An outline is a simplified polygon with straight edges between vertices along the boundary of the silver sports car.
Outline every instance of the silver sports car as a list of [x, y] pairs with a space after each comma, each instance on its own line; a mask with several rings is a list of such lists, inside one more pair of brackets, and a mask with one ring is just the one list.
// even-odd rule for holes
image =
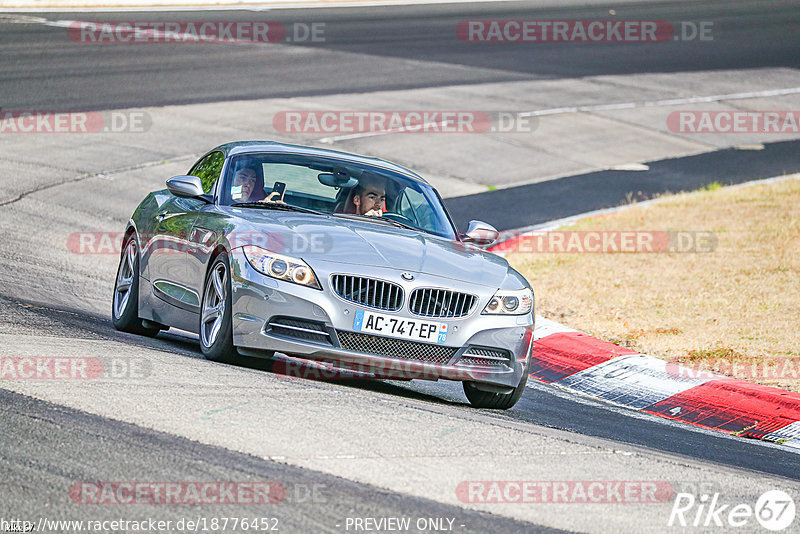
[[508, 409], [518, 401], [527, 381], [534, 323], [534, 296], [529, 283], [502, 258], [480, 249], [497, 239], [497, 231], [488, 224], [473, 220], [465, 233], [459, 235], [436, 190], [414, 172], [383, 160], [322, 149], [267, 142], [237, 142], [219, 146], [202, 157], [185, 176], [169, 178], [166, 189], [150, 193], [137, 207], [126, 228], [113, 297], [113, 323], [118, 330], [150, 335], [171, 327], [199, 334], [201, 350], [209, 360], [232, 362], [238, 355], [271, 357], [276, 352], [382, 378], [462, 381], [467, 399], [476, 407]]

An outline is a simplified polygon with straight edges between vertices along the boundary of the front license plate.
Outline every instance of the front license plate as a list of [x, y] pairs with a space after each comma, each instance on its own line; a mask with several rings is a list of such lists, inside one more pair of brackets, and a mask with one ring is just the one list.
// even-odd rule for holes
[[407, 319], [363, 310], [357, 310], [354, 319], [353, 328], [357, 331], [410, 340], [435, 343], [445, 343], [447, 337], [448, 327], [446, 323], [433, 322]]

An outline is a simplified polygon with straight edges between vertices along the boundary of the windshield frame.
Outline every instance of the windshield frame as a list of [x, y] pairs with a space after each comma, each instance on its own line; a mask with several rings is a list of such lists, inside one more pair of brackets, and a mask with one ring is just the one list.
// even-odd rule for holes
[[[237, 167], [235, 163], [240, 158], [257, 158], [264, 164], [270, 163], [296, 165], [311, 168], [308, 164], [327, 165], [334, 169], [339, 168], [357, 169], [369, 173], [378, 175], [386, 179], [399, 183], [400, 189], [408, 187], [421, 193], [428, 204], [443, 231], [439, 232], [424, 228], [415, 227], [414, 231], [458, 241], [459, 234], [437, 190], [429, 184], [415, 176], [384, 167], [361, 162], [320, 155], [311, 155], [298, 153], [259, 151], [255, 152], [241, 152], [227, 156], [216, 191], [216, 205], [228, 207], [236, 202], [230, 197], [230, 185], [233, 179], [233, 170]], [[338, 214], [315, 210], [321, 215], [332, 217]]]

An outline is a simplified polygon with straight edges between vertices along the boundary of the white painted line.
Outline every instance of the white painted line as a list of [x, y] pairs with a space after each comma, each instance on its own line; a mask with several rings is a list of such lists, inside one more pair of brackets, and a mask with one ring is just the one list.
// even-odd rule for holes
[[25, 15], [5, 14], [0, 14], [0, 23], [5, 24], [43, 24], [47, 22], [47, 19], [40, 17], [29, 16]]
[[536, 316], [536, 324], [534, 334], [534, 339], [540, 339], [553, 334], [562, 333], [579, 333], [581, 332], [554, 321], [540, 316]]
[[626, 102], [628, 103], [606, 104], [575, 106], [554, 108], [519, 113], [518, 116], [522, 117], [554, 115], [559, 114], [595, 111], [621, 109], [627, 109], [641, 107], [641, 105], [634, 102]]
[[[712, 102], [727, 100], [736, 100], [796, 94], [800, 94], [800, 86], [790, 88], [725, 94], [706, 96], [695, 96], [682, 98], [658, 100], [654, 101], [618, 103], [563, 107], [517, 113], [517, 117], [534, 117], [572, 113], [626, 109], [667, 106], [695, 103]], [[366, 132], [355, 134], [323, 138], [319, 142], [330, 144], [342, 140], [372, 137], [405, 131], [405, 128], [388, 131]]]
[[706, 382], [712, 378], [680, 378], [679, 365], [673, 364], [673, 372], [667, 372], [667, 361], [644, 355], [632, 355], [617, 357], [567, 377], [554, 384], [575, 390], [586, 395], [636, 409], [641, 409], [661, 401]]
[[214, 0], [141, 0], [117, 1], [118, 5], [113, 5], [108, 1], [75, 0], [71, 1], [57, 0], [33, 2], [19, 0], [15, 1], [7, 1], [3, 9], [7, 11], [32, 12], [50, 12], [91, 11], [110, 12], [175, 11], [220, 10], [235, 10], [264, 11], [280, 9], [337, 8], [418, 5], [456, 3], [508, 2], [517, 0], [316, 0], [251, 0], [228, 1]]
[[537, 315], [535, 319], [534, 340], [537, 340], [557, 333], [578, 332], [578, 331], [556, 322]]
[[612, 166], [608, 168], [610, 170], [640, 172], [649, 170], [649, 166], [645, 164], [639, 163], [629, 163], [625, 164], [621, 164]]
[[501, 243], [506, 240], [521, 236], [549, 231], [557, 229], [565, 225], [570, 224], [586, 219], [602, 215], [614, 213], [622, 210], [636, 206], [645, 206], [654, 203], [660, 199], [651, 199], [632, 204], [595, 210], [578, 214], [560, 219], [512, 230], [507, 230], [502, 232], [493, 246]]
[[800, 86], [790, 88], [716, 95], [706, 96], [700, 96], [640, 102], [631, 102], [612, 104], [604, 104], [554, 108], [518, 113], [519, 117], [534, 116], [542, 116], [571, 113], [650, 107], [670, 106], [695, 103], [716, 102], [726, 100], [736, 100], [796, 94], [800, 94]]

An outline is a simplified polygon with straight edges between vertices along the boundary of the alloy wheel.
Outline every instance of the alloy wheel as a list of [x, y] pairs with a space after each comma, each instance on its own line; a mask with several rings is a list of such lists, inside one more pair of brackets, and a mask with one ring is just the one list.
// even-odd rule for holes
[[226, 295], [226, 284], [227, 270], [224, 263], [218, 263], [213, 269], [208, 279], [207, 285], [205, 289], [205, 293], [201, 315], [201, 340], [205, 347], [211, 347], [216, 340], [223, 323], [224, 318]]

